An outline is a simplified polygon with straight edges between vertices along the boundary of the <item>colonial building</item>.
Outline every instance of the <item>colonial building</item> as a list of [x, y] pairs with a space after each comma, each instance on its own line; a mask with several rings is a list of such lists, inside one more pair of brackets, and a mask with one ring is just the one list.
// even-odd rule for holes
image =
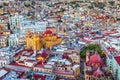
[[113, 38], [109, 38], [108, 36], [107, 41], [105, 39], [105, 41], [101, 43], [103, 49], [106, 55], [106, 62], [109, 69], [112, 73], [115, 80], [119, 80], [120, 78], [120, 74], [119, 76], [120, 70], [120, 50], [119, 52], [120, 48], [120, 41], [119, 43], [120, 39], [119, 41], [119, 35], [118, 34], [113, 36], [115, 37]]
[[15, 16], [10, 17], [9, 19], [10, 29], [20, 29], [21, 23], [20, 25], [21, 19], [23, 19], [23, 16], [22, 16], [17, 13], [16, 12]]
[[77, 53], [73, 53], [70, 55], [69, 56], [71, 59], [73, 63], [80, 63], [80, 56], [77, 55]]
[[110, 72], [102, 59], [97, 52], [96, 52], [90, 56], [90, 55], [89, 51], [87, 51], [85, 67], [85, 79], [88, 80], [97, 80], [95, 79], [99, 80], [106, 79], [112, 80], [112, 76]]
[[10, 63], [9, 56], [0, 56], [0, 68], [3, 67], [4, 67], [8, 64]]
[[11, 34], [8, 39], [8, 42], [9, 46], [14, 46], [18, 45], [18, 34]]
[[6, 29], [8, 29], [8, 26], [7, 28], [8, 24], [2, 21], [0, 23], [0, 31]]
[[[74, 79], [80, 74], [80, 65], [78, 63], [74, 63], [74, 59], [73, 62], [69, 57], [70, 54], [68, 53], [64, 53], [66, 54], [60, 57], [60, 55], [63, 53], [57, 54], [52, 54], [51, 52], [51, 56], [48, 56], [46, 60], [46, 58], [44, 59], [39, 59], [39, 63], [38, 61], [37, 65], [34, 66], [33, 71], [38, 72], [52, 73], [57, 75], [58, 76], [63, 78]], [[43, 55], [45, 56], [45, 52]], [[59, 56], [59, 58], [56, 57]], [[57, 58], [54, 58], [55, 57]]]
[[21, 34], [25, 34], [28, 29], [30, 29], [31, 32], [45, 32], [46, 30], [47, 24], [49, 23], [45, 22], [39, 22], [31, 21], [25, 18], [26, 19], [23, 19], [20, 23], [21, 27], [20, 25], [20, 30]]
[[35, 32], [34, 33], [33, 37], [32, 34], [30, 30], [28, 30], [26, 34], [26, 48], [28, 49], [32, 48], [34, 50], [39, 50], [43, 47], [45, 47], [49, 49], [54, 45], [58, 44], [62, 42], [62, 38], [60, 38], [55, 34], [54, 34], [49, 30], [46, 31], [43, 35], [44, 36], [39, 37], [41, 36], [37, 34], [39, 33]]
[[110, 55], [108, 55], [107, 58], [107, 63], [108, 67], [112, 73], [115, 79], [115, 80], [119, 80], [120, 78], [120, 73], [119, 75], [120, 71], [120, 56], [116, 56], [114, 57]]
[[6, 36], [0, 36], [0, 47], [5, 47], [9, 44], [8, 43], [7, 44], [8, 40]]
[[43, 35], [42, 41], [45, 46], [50, 49], [51, 47], [62, 42], [62, 38], [58, 37], [57, 35], [52, 33], [50, 30], [46, 30], [46, 31]]
[[20, 35], [18, 38], [18, 44], [21, 45], [25, 44], [26, 43], [26, 39], [24, 35]]
[[26, 34], [26, 47], [27, 49], [31, 49], [32, 48], [34, 50], [40, 50], [42, 46], [41, 44], [41, 40], [39, 35], [35, 32], [33, 36], [32, 35], [32, 34], [29, 29]]

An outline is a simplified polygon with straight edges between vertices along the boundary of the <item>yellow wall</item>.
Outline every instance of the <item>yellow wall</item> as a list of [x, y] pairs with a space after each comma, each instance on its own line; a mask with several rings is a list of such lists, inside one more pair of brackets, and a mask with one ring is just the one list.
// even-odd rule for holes
[[3, 14], [4, 11], [1, 9], [0, 10], [0, 14]]
[[74, 76], [75, 74], [75, 77], [79, 75], [80, 73], [80, 68], [77, 68], [75, 71]]
[[26, 36], [26, 47], [27, 49], [31, 49], [32, 48], [34, 50], [40, 50], [42, 47], [42, 43], [44, 45], [49, 49], [54, 45], [58, 44], [62, 42], [62, 38], [58, 38], [57, 36], [53, 36], [53, 34], [44, 34], [44, 38], [40, 39], [40, 36], [36, 34], [38, 33], [34, 33], [34, 34], [31, 38], [30, 35], [31, 35], [29, 30], [28, 29]]
[[57, 36], [50, 36], [52, 37], [48, 36], [50, 37], [46, 37], [43, 39], [43, 43], [45, 43], [46, 47], [50, 48], [49, 49], [54, 45], [58, 44], [62, 42], [62, 39], [61, 38], [57, 38]]

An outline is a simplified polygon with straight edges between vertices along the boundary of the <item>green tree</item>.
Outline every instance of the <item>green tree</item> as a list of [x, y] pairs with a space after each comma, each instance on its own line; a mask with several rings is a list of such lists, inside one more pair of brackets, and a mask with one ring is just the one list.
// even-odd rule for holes
[[93, 9], [95, 7], [92, 6], [88, 6], [89, 9]]
[[90, 44], [86, 47], [80, 52], [81, 58], [85, 58], [86, 56], [86, 51], [89, 50], [90, 50], [90, 52], [91, 54], [96, 51], [98, 52], [98, 55], [99, 53], [102, 58], [103, 56], [103, 54], [101, 54], [102, 52], [101, 48], [96, 44]]
[[0, 8], [3, 8], [2, 4], [1, 6], [0, 4]]
[[112, 7], [114, 5], [115, 1], [109, 1], [109, 3]]
[[66, 10], [64, 8], [60, 8], [60, 11], [63, 12]]
[[117, 21], [120, 21], [120, 18], [117, 18]]

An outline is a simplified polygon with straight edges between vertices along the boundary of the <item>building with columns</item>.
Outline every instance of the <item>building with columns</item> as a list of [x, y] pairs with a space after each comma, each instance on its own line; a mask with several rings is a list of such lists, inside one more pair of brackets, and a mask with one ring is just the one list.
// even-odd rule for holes
[[15, 13], [15, 15], [10, 17], [9, 19], [10, 29], [19, 29], [21, 25], [21, 23], [20, 25], [21, 19], [23, 19], [23, 16], [22, 16], [17, 13]]
[[5, 47], [9, 44], [7, 44], [8, 40], [6, 36], [0, 36], [0, 47]]

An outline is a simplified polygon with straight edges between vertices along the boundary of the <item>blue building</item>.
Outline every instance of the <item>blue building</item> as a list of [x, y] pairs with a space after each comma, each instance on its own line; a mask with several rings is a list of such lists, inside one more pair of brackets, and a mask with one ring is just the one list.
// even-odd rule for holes
[[114, 57], [110, 55], [108, 55], [107, 58], [107, 64], [109, 68], [109, 71], [110, 69], [112, 73], [115, 80], [120, 80], [120, 56], [116, 56]]
[[14, 46], [18, 45], [18, 34], [11, 34], [8, 39], [8, 42], [9, 46]]

